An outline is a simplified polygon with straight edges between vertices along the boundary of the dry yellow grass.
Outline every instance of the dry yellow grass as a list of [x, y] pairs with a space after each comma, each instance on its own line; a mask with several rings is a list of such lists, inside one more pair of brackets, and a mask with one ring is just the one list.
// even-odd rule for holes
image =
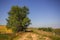
[[3, 33], [12, 33], [12, 30], [11, 29], [7, 29], [5, 25], [0, 25], [0, 32]]

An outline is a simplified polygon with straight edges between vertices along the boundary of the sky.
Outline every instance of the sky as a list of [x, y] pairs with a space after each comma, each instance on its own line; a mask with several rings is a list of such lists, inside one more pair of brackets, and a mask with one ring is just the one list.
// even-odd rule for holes
[[50, 27], [59, 28], [60, 26], [60, 0], [0, 0], [0, 25], [6, 25], [7, 21], [6, 22], [6, 18], [8, 18], [8, 13], [10, 10], [12, 6], [16, 6], [17, 5], [22, 7], [23, 6], [27, 6], [29, 9], [29, 13], [31, 13], [27, 16], [31, 19], [31, 23], [33, 23], [29, 26], [34, 27]]

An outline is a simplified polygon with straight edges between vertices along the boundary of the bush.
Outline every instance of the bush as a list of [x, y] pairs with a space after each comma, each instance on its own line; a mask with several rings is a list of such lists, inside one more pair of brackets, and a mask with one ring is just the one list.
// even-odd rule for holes
[[53, 29], [49, 27], [47, 28], [37, 28], [40, 30], [51, 32], [53, 31]]

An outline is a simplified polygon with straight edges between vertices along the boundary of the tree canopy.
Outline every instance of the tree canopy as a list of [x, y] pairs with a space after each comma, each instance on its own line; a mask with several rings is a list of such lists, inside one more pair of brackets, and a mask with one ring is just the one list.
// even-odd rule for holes
[[29, 10], [26, 6], [21, 7], [17, 6], [12, 6], [10, 11], [8, 13], [7, 24], [7, 28], [11, 28], [13, 31], [17, 32], [21, 31], [25, 31], [28, 26], [30, 23], [30, 19], [28, 18]]

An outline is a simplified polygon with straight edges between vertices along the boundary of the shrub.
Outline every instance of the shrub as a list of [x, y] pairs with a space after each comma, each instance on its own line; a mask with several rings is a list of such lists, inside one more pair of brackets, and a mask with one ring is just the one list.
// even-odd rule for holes
[[49, 27], [47, 28], [37, 28], [40, 30], [51, 32], [53, 31], [53, 29]]

